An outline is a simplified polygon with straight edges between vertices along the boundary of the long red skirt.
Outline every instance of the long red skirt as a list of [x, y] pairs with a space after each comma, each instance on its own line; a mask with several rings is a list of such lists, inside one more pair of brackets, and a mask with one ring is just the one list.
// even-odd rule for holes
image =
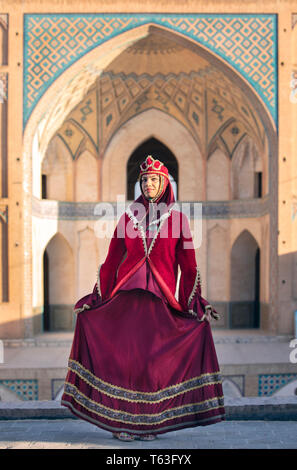
[[139, 435], [146, 433], [160, 434], [182, 428], [212, 424], [225, 419], [224, 401], [220, 373], [210, 325], [206, 320], [200, 323], [194, 318], [183, 317], [171, 308], [166, 301], [147, 291], [135, 289], [130, 291], [121, 291], [110, 300], [94, 309], [84, 311], [77, 316], [74, 338], [69, 360], [69, 366], [61, 403], [72, 411], [75, 415], [109, 431], [116, 432], [124, 431]]

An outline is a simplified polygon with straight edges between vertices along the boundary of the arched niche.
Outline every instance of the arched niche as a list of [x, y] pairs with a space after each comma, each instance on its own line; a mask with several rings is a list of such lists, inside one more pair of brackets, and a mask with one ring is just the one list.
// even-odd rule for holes
[[168, 147], [158, 140], [154, 138], [150, 138], [134, 150], [127, 163], [127, 191], [126, 195], [128, 200], [134, 200], [140, 193], [138, 178], [140, 169], [139, 167], [148, 155], [152, 155], [156, 159], [161, 160], [168, 169], [170, 179], [176, 199], [178, 198], [178, 164], [174, 155]]
[[263, 163], [256, 146], [252, 140], [247, 135], [240, 143], [234, 153], [232, 158], [231, 181], [232, 199], [258, 198], [263, 196]]
[[181, 123], [171, 116], [157, 109], [149, 109], [131, 119], [119, 128], [111, 140], [106, 150], [103, 161], [102, 168], [102, 201], [115, 201], [118, 195], [126, 195], [126, 178], [122, 178], [126, 173], [128, 160], [135, 150], [146, 141], [152, 137], [171, 149], [174, 141], [174, 154], [179, 168], [178, 179], [180, 189], [179, 194], [179, 200], [191, 201], [202, 200], [204, 193], [204, 186], [203, 182], [204, 168], [201, 153], [191, 134]]
[[96, 202], [98, 199], [98, 167], [97, 160], [93, 154], [92, 155], [90, 151], [86, 150], [79, 155], [79, 156], [75, 161], [75, 201], [80, 202]]
[[248, 230], [243, 230], [234, 242], [231, 251], [231, 255], [230, 298], [230, 318], [231, 328], [248, 328], [259, 327], [260, 319], [259, 303], [260, 299], [260, 250], [257, 242]]
[[73, 170], [73, 162], [69, 151], [62, 141], [58, 137], [54, 137], [48, 147], [45, 157], [42, 162], [41, 170], [42, 176], [42, 198], [55, 200], [66, 201], [72, 200]]
[[44, 329], [52, 331], [61, 330], [71, 330], [73, 326], [74, 279], [74, 261], [73, 252], [70, 246], [64, 237], [58, 232], [49, 242], [46, 247], [43, 258], [44, 264]]
[[217, 148], [209, 157], [207, 161], [207, 175], [206, 192], [206, 196], [207, 200], [211, 201], [212, 200], [216, 201], [229, 200], [230, 198], [230, 169], [231, 167], [229, 158], [227, 156], [221, 149]]

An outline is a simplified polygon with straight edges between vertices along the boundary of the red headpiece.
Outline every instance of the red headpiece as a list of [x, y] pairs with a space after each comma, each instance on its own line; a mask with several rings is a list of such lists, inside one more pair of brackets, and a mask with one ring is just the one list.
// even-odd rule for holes
[[169, 180], [168, 170], [164, 164], [160, 161], [156, 159], [154, 159], [150, 154], [140, 166], [140, 171], [139, 178], [146, 174], [159, 174], [164, 176]]

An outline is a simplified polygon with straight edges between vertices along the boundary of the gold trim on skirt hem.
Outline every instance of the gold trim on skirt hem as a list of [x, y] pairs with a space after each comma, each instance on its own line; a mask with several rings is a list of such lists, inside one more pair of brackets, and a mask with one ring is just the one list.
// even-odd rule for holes
[[[165, 427], [140, 430], [139, 429], [135, 430], [133, 429], [133, 433], [142, 434], [146, 434], [150, 431], [155, 434], [163, 433], [185, 428], [209, 425], [213, 424], [213, 422], [225, 420], [225, 414], [219, 414], [206, 418], [202, 419], [193, 421], [189, 421], [166, 426]], [[99, 421], [80, 411], [75, 408], [72, 403], [66, 400], [61, 400], [61, 405], [66, 407], [75, 414], [83, 419], [108, 431], [113, 432], [131, 432], [132, 430], [131, 428], [123, 427], [115, 427]]]
[[93, 388], [99, 392], [111, 397], [135, 403], [139, 402], [155, 404], [175, 397], [183, 393], [211, 385], [222, 384], [221, 376], [219, 372], [205, 373], [182, 382], [164, 388], [155, 392], [144, 392], [120, 387], [104, 381], [96, 376], [77, 361], [70, 359], [69, 362], [68, 369], [75, 374]]
[[108, 420], [126, 423], [126, 424], [141, 425], [157, 425], [170, 420], [190, 415], [208, 412], [224, 407], [224, 397], [222, 396], [212, 398], [196, 403], [192, 403], [173, 408], [170, 408], [160, 413], [144, 414], [135, 414], [120, 410], [113, 409], [100, 404], [89, 398], [81, 392], [72, 384], [65, 382], [64, 394], [73, 398], [76, 403], [84, 408], [88, 411]]

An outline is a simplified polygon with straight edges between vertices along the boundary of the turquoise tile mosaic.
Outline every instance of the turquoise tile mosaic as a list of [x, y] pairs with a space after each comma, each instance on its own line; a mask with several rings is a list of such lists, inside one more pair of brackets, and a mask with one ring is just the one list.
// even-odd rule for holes
[[0, 386], [3, 386], [13, 392], [22, 400], [38, 400], [38, 380], [34, 379], [30, 380], [31, 379], [25, 379], [23, 380], [0, 380]]
[[289, 383], [297, 379], [297, 374], [293, 374], [289, 373], [290, 374], [283, 374], [259, 375], [258, 380], [258, 396], [269, 396], [273, 395], [276, 391], [280, 389]]
[[24, 128], [37, 103], [48, 88], [67, 68], [84, 55], [108, 40], [122, 33], [146, 24], [153, 24], [175, 32], [198, 43], [229, 64], [251, 84], [266, 105], [274, 120], [277, 124], [277, 24], [276, 15], [271, 14], [125, 14], [24, 14], [24, 97], [23, 118]]

